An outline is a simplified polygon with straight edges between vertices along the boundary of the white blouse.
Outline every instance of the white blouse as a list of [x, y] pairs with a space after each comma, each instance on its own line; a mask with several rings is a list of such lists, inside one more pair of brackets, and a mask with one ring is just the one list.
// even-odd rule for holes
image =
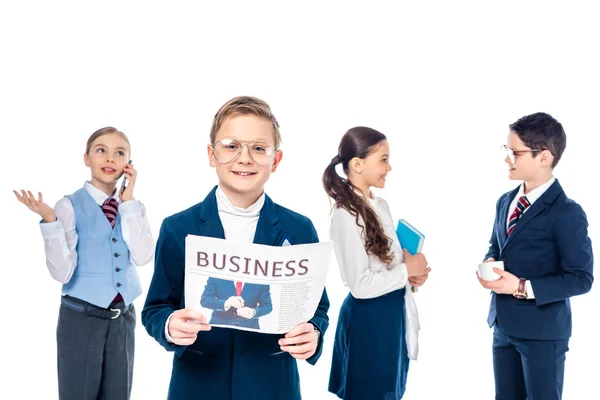
[[[383, 198], [373, 197], [367, 199], [382, 223], [385, 235], [392, 239], [391, 250], [394, 257], [390, 267], [380, 261], [378, 257], [366, 253], [363, 229], [356, 222], [356, 217], [343, 208], [334, 208], [331, 219], [330, 234], [343, 282], [349, 289], [354, 298], [361, 299], [374, 298], [402, 288], [406, 288], [405, 294], [406, 312], [406, 340], [409, 358], [415, 360], [418, 353], [418, 337], [419, 325], [417, 308], [408, 281], [408, 273], [399, 241], [395, 232], [394, 222], [388, 204]], [[363, 219], [359, 215], [359, 223], [364, 226]]]

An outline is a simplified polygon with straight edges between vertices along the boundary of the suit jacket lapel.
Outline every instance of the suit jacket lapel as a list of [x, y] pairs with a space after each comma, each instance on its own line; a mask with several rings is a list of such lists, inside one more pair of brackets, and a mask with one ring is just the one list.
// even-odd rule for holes
[[216, 190], [217, 186], [215, 186], [211, 192], [207, 196], [202, 203], [200, 211], [200, 222], [199, 227], [200, 235], [209, 237], [225, 239], [223, 226], [218, 214], [218, 210], [216, 198]]
[[547, 208], [547, 204], [552, 204], [563, 190], [557, 179], [542, 195], [540, 198], [536, 200], [524, 214], [520, 217], [511, 234], [507, 239], [504, 245], [504, 249], [511, 243], [526, 226], [530, 222], [538, 215]]
[[255, 244], [260, 244], [272, 246], [279, 245], [279, 242], [283, 234], [281, 230], [277, 225], [278, 221], [278, 215], [274, 202], [265, 194], [265, 201], [260, 213], [255, 234], [254, 241]]
[[[278, 221], [278, 214], [275, 205], [269, 196], [265, 195], [265, 202], [260, 212], [253, 243], [273, 246], [278, 245], [281, 240], [283, 233], [277, 225]], [[225, 239], [223, 226], [218, 214], [218, 210], [216, 196], [216, 191], [217, 187], [215, 186], [202, 203], [200, 214], [200, 219], [199, 230], [201, 235], [211, 237]]]
[[508, 209], [512, 201], [519, 191], [519, 187], [517, 187], [504, 198], [501, 205], [499, 210], [498, 221], [500, 233], [499, 237], [500, 237], [501, 242], [499, 247], [504, 248], [507, 240], [507, 227]]

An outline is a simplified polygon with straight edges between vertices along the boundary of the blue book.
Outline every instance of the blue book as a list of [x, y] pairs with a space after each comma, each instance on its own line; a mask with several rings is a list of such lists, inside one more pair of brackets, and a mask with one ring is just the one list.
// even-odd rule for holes
[[407, 250], [411, 254], [413, 255], [421, 252], [425, 237], [425, 236], [403, 219], [399, 219], [396, 233], [402, 248]]

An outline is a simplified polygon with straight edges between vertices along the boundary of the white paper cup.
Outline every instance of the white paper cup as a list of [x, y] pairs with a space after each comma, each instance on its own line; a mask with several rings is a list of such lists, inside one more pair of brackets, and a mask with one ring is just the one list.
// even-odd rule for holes
[[489, 281], [494, 281], [500, 279], [500, 275], [499, 275], [493, 271], [494, 267], [499, 269], [504, 270], [504, 266], [503, 261], [495, 261], [493, 262], [488, 262], [479, 264], [478, 269], [479, 276], [484, 280]]

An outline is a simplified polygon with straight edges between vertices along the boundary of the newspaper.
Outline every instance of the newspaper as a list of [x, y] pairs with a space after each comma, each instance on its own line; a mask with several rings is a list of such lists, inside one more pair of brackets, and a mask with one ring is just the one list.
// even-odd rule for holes
[[314, 315], [322, 295], [332, 252], [332, 242], [292, 245], [286, 240], [282, 247], [233, 242], [221, 239], [191, 235], [187, 235], [185, 246], [185, 307], [200, 310], [206, 317], [209, 324], [213, 326], [276, 334], [286, 333], [301, 323], [309, 321]]

